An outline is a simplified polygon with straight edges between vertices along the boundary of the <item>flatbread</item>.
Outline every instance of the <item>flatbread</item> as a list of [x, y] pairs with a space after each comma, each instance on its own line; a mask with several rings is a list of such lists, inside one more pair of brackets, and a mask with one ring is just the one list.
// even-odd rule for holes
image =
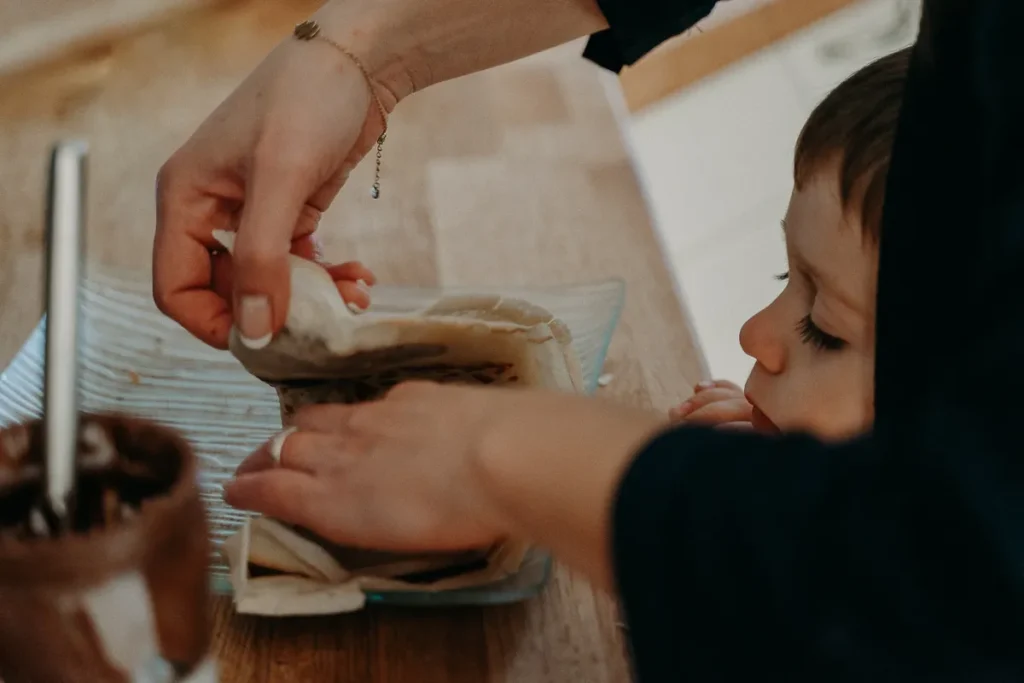
[[[326, 403], [351, 404], [380, 398], [396, 384], [415, 379], [447, 383], [536, 387], [581, 394], [585, 388], [568, 327], [545, 309], [522, 300], [486, 294], [443, 297], [418, 311], [396, 313], [376, 304], [364, 313], [351, 310], [342, 300], [331, 277], [320, 265], [291, 255], [291, 301], [284, 329], [262, 349], [250, 349], [233, 330], [229, 350], [250, 373], [276, 389], [281, 407], [282, 426], [289, 427], [296, 411], [304, 405]], [[368, 590], [447, 590], [496, 581], [516, 573], [530, 546], [512, 539], [468, 553], [400, 554], [335, 546], [307, 532], [262, 517], [249, 521], [224, 547], [232, 570], [237, 611], [265, 614], [307, 614], [360, 609], [364, 604], [353, 594]], [[234, 233], [217, 231], [213, 235], [230, 253], [234, 244]], [[446, 575], [453, 568], [466, 570]]]

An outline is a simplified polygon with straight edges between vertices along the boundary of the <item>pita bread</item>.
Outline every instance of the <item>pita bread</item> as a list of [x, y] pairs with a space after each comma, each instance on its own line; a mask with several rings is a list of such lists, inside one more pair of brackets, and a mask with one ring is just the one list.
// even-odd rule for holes
[[[366, 605], [366, 591], [408, 591], [435, 592], [491, 584], [513, 575], [522, 564], [527, 548], [524, 544], [504, 543], [494, 547], [470, 570], [426, 581], [410, 581], [386, 569], [378, 571], [374, 566], [355, 571], [338, 563], [320, 548], [308, 548], [300, 531], [264, 516], [245, 520], [241, 529], [225, 541], [221, 550], [232, 570], [230, 575], [236, 612], [269, 616], [289, 616], [342, 613], [359, 610]], [[267, 574], [266, 569], [277, 570]]]
[[[352, 311], [341, 298], [330, 275], [316, 263], [291, 256], [291, 304], [283, 330], [266, 345], [255, 350], [244, 345], [233, 330], [229, 350], [251, 374], [277, 389], [283, 426], [288, 428], [296, 411], [306, 405], [324, 403], [356, 403], [376, 399], [401, 382], [414, 379], [463, 384], [528, 386], [577, 393], [585, 391], [581, 371], [568, 328], [548, 311], [529, 302], [487, 294], [446, 296], [418, 310], [396, 312], [378, 299], [368, 312]], [[265, 614], [304, 614], [359, 609], [364, 604], [353, 594], [368, 590], [446, 590], [496, 581], [516, 573], [530, 547], [512, 539], [472, 553], [399, 554], [338, 547], [308, 533], [261, 517], [248, 523], [224, 546], [232, 571], [238, 611]], [[234, 233], [217, 231], [213, 235], [230, 252], [234, 246]], [[251, 576], [250, 567], [274, 571], [274, 575]], [[453, 568], [465, 570], [453, 575], [443, 573]]]

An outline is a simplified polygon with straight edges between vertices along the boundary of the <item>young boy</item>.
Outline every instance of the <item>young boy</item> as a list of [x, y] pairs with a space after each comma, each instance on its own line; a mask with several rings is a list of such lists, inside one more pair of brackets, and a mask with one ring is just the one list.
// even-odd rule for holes
[[753, 428], [766, 431], [804, 431], [825, 439], [842, 439], [870, 429], [874, 419], [873, 386], [878, 248], [886, 180], [909, 63], [909, 50], [902, 50], [871, 63], [840, 84], [813, 110], [796, 143], [793, 192], [783, 224], [789, 269], [778, 277], [786, 281], [785, 289], [771, 304], [748, 320], [740, 331], [740, 345], [756, 362], [743, 390], [727, 381], [698, 383], [694, 396], [669, 412], [673, 421]]

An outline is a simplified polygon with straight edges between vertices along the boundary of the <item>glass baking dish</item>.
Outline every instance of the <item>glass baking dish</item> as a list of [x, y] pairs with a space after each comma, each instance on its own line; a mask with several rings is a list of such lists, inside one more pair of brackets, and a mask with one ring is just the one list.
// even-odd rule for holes
[[[209, 513], [214, 544], [218, 545], [243, 522], [243, 514], [223, 504], [221, 484], [231, 476], [241, 459], [280, 429], [279, 403], [273, 389], [250, 376], [230, 354], [206, 347], [154, 308], [149, 277], [138, 274], [90, 272], [83, 290], [83, 336], [81, 386], [83, 411], [122, 411], [179, 429], [194, 445], [200, 460], [200, 488]], [[375, 286], [373, 308], [398, 312], [421, 309], [444, 295], [470, 292], [520, 298], [545, 308], [569, 325], [589, 394], [594, 392], [624, 301], [625, 285], [620, 279], [573, 286], [429, 289]], [[539, 593], [552, 571], [550, 555], [535, 548], [515, 576], [491, 585], [443, 592], [390, 592], [367, 594], [368, 603], [431, 606], [495, 604], [520, 601]], [[0, 376], [0, 426], [40, 416], [45, 318]], [[217, 551], [211, 561], [211, 578], [215, 592], [227, 595], [231, 590], [223, 557]]]

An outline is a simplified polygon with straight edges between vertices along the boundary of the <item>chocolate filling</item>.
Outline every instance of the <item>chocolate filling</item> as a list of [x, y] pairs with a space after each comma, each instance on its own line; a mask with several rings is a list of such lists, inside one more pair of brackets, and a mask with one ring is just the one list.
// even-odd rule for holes
[[[67, 521], [67, 531], [80, 534], [131, 519], [145, 500], [167, 494], [181, 475], [182, 460], [175, 443], [164, 438], [155, 438], [146, 424], [100, 416], [83, 419], [78, 445], [76, 485], [71, 507], [72, 515]], [[5, 538], [26, 539], [52, 535], [59, 529], [46, 504], [43, 459], [44, 436], [40, 422], [9, 429], [0, 445], [0, 534]]]
[[397, 368], [343, 378], [266, 381], [278, 390], [284, 416], [289, 417], [305, 405], [330, 403], [353, 404], [382, 398], [390, 389], [403, 382], [416, 380], [450, 384], [487, 385], [515, 384], [519, 379], [512, 365], [507, 363], [482, 363], [466, 365], [455, 365], [438, 363]]
[[124, 683], [130, 675], [116, 666], [110, 644], [83, 596], [123, 577], [140, 577], [145, 587], [158, 649], [155, 655], [180, 675], [186, 675], [208, 657], [211, 635], [208, 568], [211, 549], [205, 512], [196, 483], [197, 460], [189, 445], [175, 432], [152, 422], [115, 415], [83, 415], [76, 459], [76, 490], [67, 527], [59, 527], [46, 511], [43, 475], [44, 430], [38, 421], [0, 430], [0, 605], [0, 677], [7, 681], [89, 680], [98, 683]]

